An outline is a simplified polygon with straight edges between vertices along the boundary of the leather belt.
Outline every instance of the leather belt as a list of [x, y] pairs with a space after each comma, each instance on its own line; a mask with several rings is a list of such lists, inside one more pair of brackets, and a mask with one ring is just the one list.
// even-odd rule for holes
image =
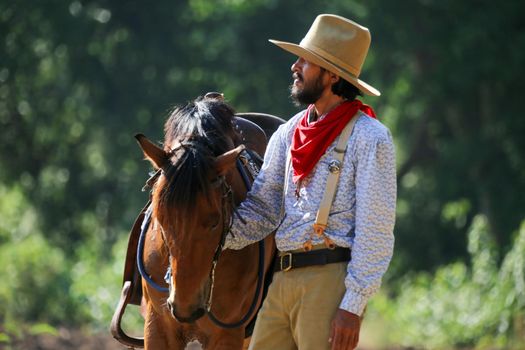
[[274, 268], [274, 272], [284, 271], [288, 271], [294, 268], [298, 268], [317, 265], [322, 265], [340, 262], [351, 261], [351, 251], [349, 248], [337, 247], [334, 249], [321, 249], [304, 252], [285, 252], [275, 257]]

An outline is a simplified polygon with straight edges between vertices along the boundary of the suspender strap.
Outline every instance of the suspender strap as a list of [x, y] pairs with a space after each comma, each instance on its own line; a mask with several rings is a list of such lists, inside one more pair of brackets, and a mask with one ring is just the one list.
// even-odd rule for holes
[[[340, 173], [349, 138], [352, 133], [355, 124], [358, 117], [359, 113], [358, 111], [348, 123], [341, 133], [337, 144], [333, 153], [333, 159], [329, 165], [329, 172], [325, 191], [317, 214], [315, 223], [313, 224], [314, 232], [319, 236], [323, 236], [326, 227], [330, 210], [334, 199]], [[331, 248], [335, 247], [334, 243], [325, 236], [325, 244]], [[308, 243], [311, 245], [311, 241], [310, 242], [305, 243], [305, 249], [308, 249]]]
[[291, 164], [291, 153], [290, 149], [288, 149], [285, 167], [284, 184], [282, 198], [280, 216], [281, 220], [281, 224], [284, 219], [285, 211], [285, 198], [288, 191], [289, 183], [289, 178], [288, 174], [290, 170]]

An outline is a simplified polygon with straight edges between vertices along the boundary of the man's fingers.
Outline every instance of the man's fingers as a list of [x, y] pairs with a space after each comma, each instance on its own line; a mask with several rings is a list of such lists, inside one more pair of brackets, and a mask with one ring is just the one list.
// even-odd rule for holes
[[337, 327], [335, 327], [334, 331], [334, 335], [332, 339], [331, 348], [333, 350], [342, 350], [351, 349], [355, 348], [355, 346], [351, 347], [352, 344], [353, 334], [348, 332], [341, 328]]
[[348, 345], [349, 346], [348, 349], [355, 349], [357, 347], [358, 341], [358, 334], [353, 334], [353, 336], [350, 341]]
[[348, 312], [344, 310], [339, 309], [331, 324], [330, 336], [331, 340], [331, 350], [351, 350], [356, 348], [359, 339], [360, 323], [359, 316]]
[[339, 342], [340, 344], [340, 336], [338, 331], [337, 333], [337, 329], [338, 328], [334, 327], [334, 333], [332, 337], [331, 348], [331, 350], [335, 350], [340, 349]]
[[330, 329], [329, 340], [328, 338], [329, 343], [333, 343], [333, 340], [335, 332], [335, 322], [336, 321], [332, 320]]

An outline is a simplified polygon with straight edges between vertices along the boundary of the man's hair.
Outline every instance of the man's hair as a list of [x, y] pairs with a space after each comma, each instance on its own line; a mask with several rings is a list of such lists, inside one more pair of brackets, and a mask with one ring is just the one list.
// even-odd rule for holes
[[339, 79], [336, 83], [332, 84], [331, 89], [334, 94], [342, 97], [349, 101], [353, 101], [357, 96], [363, 96], [362, 92], [358, 88], [341, 77]]
[[[331, 90], [334, 94], [342, 97], [349, 101], [353, 101], [358, 96], [363, 96], [363, 93], [354, 85], [350, 83], [346, 80], [339, 76], [339, 80], [331, 86]], [[320, 67], [322, 72], [329, 72], [326, 68]]]

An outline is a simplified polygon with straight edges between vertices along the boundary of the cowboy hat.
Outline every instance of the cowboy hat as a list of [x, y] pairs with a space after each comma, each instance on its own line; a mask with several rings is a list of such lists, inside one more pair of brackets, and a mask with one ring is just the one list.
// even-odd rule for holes
[[368, 29], [352, 21], [337, 15], [323, 14], [317, 17], [306, 35], [301, 41], [299, 45], [287, 42], [270, 39], [269, 41], [274, 44], [291, 53], [303, 58], [308, 61], [318, 65], [341, 77], [360, 89], [364, 94], [375, 96], [379, 96], [380, 92], [376, 89], [363, 81], [358, 79], [370, 45], [371, 39], [370, 33]]

